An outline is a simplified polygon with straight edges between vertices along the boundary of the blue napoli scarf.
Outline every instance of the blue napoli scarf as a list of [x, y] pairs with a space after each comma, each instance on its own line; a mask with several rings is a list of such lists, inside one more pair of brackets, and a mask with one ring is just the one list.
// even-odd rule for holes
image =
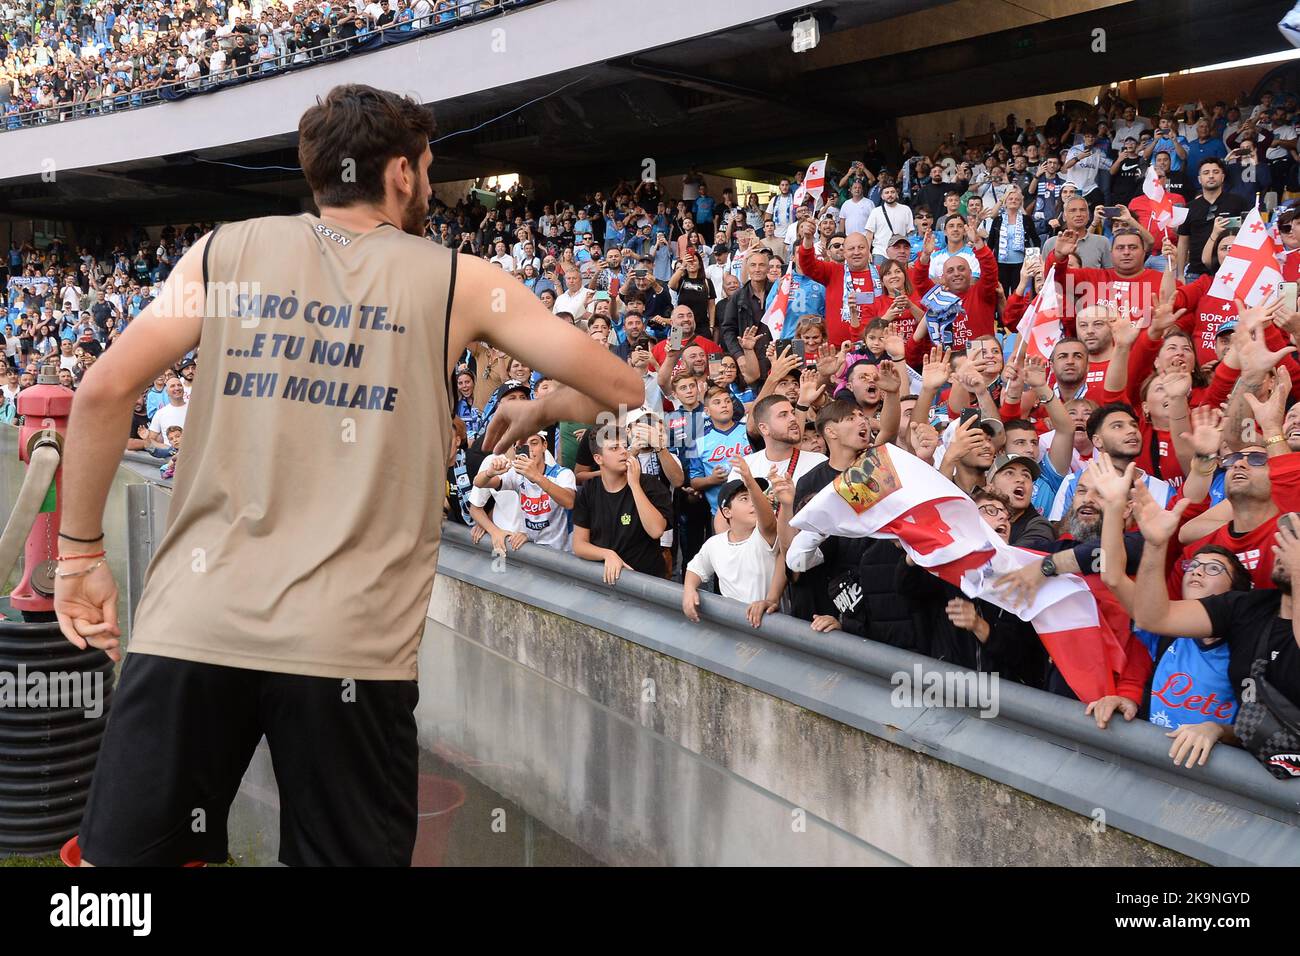
[[935, 285], [922, 297], [920, 305], [927, 310], [925, 319], [930, 340], [933, 344], [946, 347], [953, 344], [953, 324], [965, 312], [961, 297], [949, 292], [941, 286]]

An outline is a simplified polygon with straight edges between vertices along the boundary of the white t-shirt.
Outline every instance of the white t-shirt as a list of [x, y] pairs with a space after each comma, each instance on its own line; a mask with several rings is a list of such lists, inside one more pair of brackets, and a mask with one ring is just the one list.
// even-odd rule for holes
[[[1297, 134], [1296, 127], [1288, 124], [1273, 127], [1271, 131], [1274, 141], [1287, 141], [1296, 139]], [[1266, 151], [1265, 158], [1270, 161], [1285, 158], [1289, 153], [1288, 148], [1273, 146]]]
[[1131, 138], [1140, 143], [1142, 131], [1150, 128], [1149, 122], [1141, 117], [1136, 117], [1131, 125], [1123, 120], [1118, 120], [1113, 129], [1114, 134], [1111, 141], [1117, 150], [1121, 148], [1126, 138]]
[[[512, 468], [500, 476], [501, 486], [499, 490], [476, 487], [469, 493], [469, 502], [476, 507], [484, 507], [490, 499], [495, 501], [492, 517], [492, 522], [508, 533], [525, 532], [531, 542], [563, 551], [570, 549], [569, 510], [561, 507], [538, 485], [520, 475]], [[563, 488], [576, 490], [576, 478], [572, 469], [560, 468], [549, 481]], [[479, 472], [489, 471], [494, 455], [484, 459]]]
[[166, 433], [168, 428], [174, 425], [184, 428], [188, 405], [172, 405], [169, 401], [159, 406], [148, 426], [151, 432], [155, 432], [162, 436], [162, 442], [171, 446]]
[[708, 539], [687, 566], [687, 570], [697, 574], [705, 584], [716, 576], [723, 596], [746, 604], [765, 599], [770, 588], [775, 569], [776, 555], [776, 543], [769, 544], [756, 527], [744, 541], [732, 542], [727, 532], [717, 534]]
[[842, 204], [839, 211], [839, 219], [844, 225], [845, 234], [860, 233], [865, 233], [868, 219], [876, 206], [864, 196], [857, 200], [850, 199]]
[[510, 255], [504, 253], [491, 257], [490, 262], [501, 266], [505, 271], [513, 273], [515, 270], [515, 261]]
[[728, 267], [730, 263], [726, 266], [715, 263], [706, 267], [705, 273], [712, 283], [715, 291], [715, 301], [721, 303], [726, 297], [723, 288], [723, 280], [728, 271]]
[[1069, 170], [1063, 171], [1060, 175], [1066, 182], [1074, 184], [1077, 188], [1080, 195], [1085, 196], [1098, 187], [1096, 183], [1098, 172], [1103, 163], [1109, 164], [1100, 150], [1095, 149], [1086, 155], [1084, 147], [1074, 147], [1069, 154], [1069, 159], [1077, 155], [1081, 157]]
[[[767, 480], [770, 471], [775, 468], [779, 474], [786, 474], [791, 457], [776, 461], [769, 459], [765, 448], [745, 456], [745, 461], [754, 477]], [[800, 478], [818, 465], [826, 461], [827, 457], [819, 453], [800, 450], [792, 478], [793, 483], [797, 484]], [[740, 480], [740, 475], [734, 468], [728, 476], [728, 480]]]
[[885, 205], [878, 206], [871, 213], [866, 222], [866, 231], [873, 233], [872, 251], [874, 255], [885, 256], [890, 238], [895, 234], [905, 236], [912, 232], [914, 227], [913, 215], [910, 208], [899, 203], [890, 208]]
[[944, 264], [950, 256], [957, 255], [966, 259], [970, 267], [973, 279], [979, 278], [982, 271], [977, 257], [967, 247], [955, 253], [950, 253], [946, 249], [934, 252], [931, 257], [928, 274], [932, 281], [938, 283], [942, 277]]
[[582, 287], [575, 293], [562, 292], [558, 295], [552, 313], [569, 312], [576, 320], [582, 318], [587, 308], [588, 298], [594, 293], [586, 287]]

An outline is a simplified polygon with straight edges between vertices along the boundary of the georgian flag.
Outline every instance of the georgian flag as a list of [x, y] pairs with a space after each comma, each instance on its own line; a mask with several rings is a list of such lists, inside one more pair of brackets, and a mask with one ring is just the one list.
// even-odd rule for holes
[[1148, 168], [1143, 187], [1143, 192], [1153, 203], [1152, 213], [1160, 227], [1167, 229], [1176, 228], [1187, 218], [1188, 210], [1186, 206], [1175, 205], [1153, 165]]
[[814, 209], [820, 208], [825, 184], [825, 171], [828, 156], [819, 161], [815, 161], [808, 166], [803, 181], [795, 192], [793, 202], [795, 207], [802, 205], [810, 195], [814, 198]]
[[790, 335], [786, 334], [787, 317], [793, 284], [793, 263], [793, 256], [781, 280], [770, 307], [765, 311], [762, 321], [768, 330], [773, 341], [793, 336], [794, 324], [790, 324]]
[[1039, 356], [1050, 363], [1052, 351], [1062, 335], [1061, 318], [1061, 307], [1058, 287], [1054, 279], [1054, 264], [1049, 269], [1044, 279], [1043, 286], [1027, 309], [1019, 324], [1023, 354]]
[[1080, 700], [1091, 701], [1116, 693], [1116, 676], [1124, 670], [1127, 654], [1084, 578], [1070, 573], [1047, 579], [1029, 607], [1011, 607], [991, 586], [1003, 574], [1040, 560], [1039, 554], [1008, 545], [982, 520], [977, 507], [958, 487], [931, 467], [895, 445], [874, 447], [809, 501], [790, 521], [798, 531], [786, 557], [790, 569], [800, 571], [820, 564], [819, 544], [831, 535], [897, 540], [915, 563], [962, 590], [965, 595], [998, 605], [1032, 624], [1065, 680]]
[[1272, 300], [1278, 292], [1283, 279], [1279, 263], [1280, 248], [1269, 228], [1263, 221], [1258, 209], [1254, 208], [1249, 212], [1214, 278], [1208, 294], [1230, 302], [1239, 298], [1248, 306], [1255, 306]]

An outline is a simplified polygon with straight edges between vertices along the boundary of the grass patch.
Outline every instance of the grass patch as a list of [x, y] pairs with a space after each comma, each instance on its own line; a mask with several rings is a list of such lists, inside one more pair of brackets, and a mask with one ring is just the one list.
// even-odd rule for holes
[[22, 856], [18, 855], [8, 856], [0, 856], [0, 867], [59, 867], [64, 866], [57, 852], [46, 856]]

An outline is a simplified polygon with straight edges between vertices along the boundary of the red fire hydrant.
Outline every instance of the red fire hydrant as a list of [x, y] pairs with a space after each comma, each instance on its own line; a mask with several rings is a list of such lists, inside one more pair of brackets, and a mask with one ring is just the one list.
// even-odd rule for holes
[[[60, 465], [33, 526], [25, 547], [23, 577], [10, 596], [12, 607], [23, 612], [52, 612], [62, 497], [62, 469]], [[58, 384], [57, 365], [43, 365], [36, 384], [22, 391], [17, 398], [17, 412], [24, 418], [19, 434], [19, 452], [21, 460], [30, 465], [32, 451], [40, 443], [54, 440], [62, 448], [74, 396], [72, 391]]]

